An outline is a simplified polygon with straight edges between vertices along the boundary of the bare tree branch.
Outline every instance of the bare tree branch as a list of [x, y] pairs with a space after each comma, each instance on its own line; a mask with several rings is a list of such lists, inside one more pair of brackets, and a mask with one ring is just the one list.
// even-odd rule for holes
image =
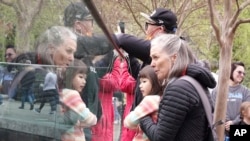
[[233, 34], [234, 33], [240, 24], [250, 23], [250, 17], [249, 19], [239, 20], [235, 23], [232, 29]]
[[238, 8], [236, 12], [234, 14], [230, 20], [229, 24], [232, 26], [233, 25], [234, 25], [238, 17], [244, 8], [246, 8], [249, 4], [250, 6], [250, 0], [246, 1], [239, 6], [238, 7], [239, 3], [238, 5], [238, 0], [237, 0], [237, 4]]
[[212, 0], [208, 0], [208, 4], [210, 13], [210, 18], [211, 16], [210, 21], [212, 26], [215, 32], [216, 38], [217, 38], [221, 48], [223, 44], [222, 43], [220, 36], [220, 31], [218, 27], [215, 23], [214, 19], [216, 12], [215, 14], [215, 9], [213, 7], [214, 1]]
[[130, 3], [129, 5], [128, 0], [125, 0], [126, 3], [128, 7], [131, 14], [132, 14], [133, 18], [135, 21], [140, 27], [144, 32], [145, 33], [144, 29], [141, 25], [139, 21], [137, 19], [132, 9]]
[[149, 7], [145, 4], [146, 3], [139, 0], [138, 1], [138, 3], [146, 9], [151, 12], [152, 10], [148, 8]]
[[25, 11], [25, 6], [23, 0], [17, 0], [17, 5], [20, 10], [18, 11]]
[[10, 0], [0, 0], [1, 3], [11, 7], [13, 7], [13, 2]]
[[176, 12], [179, 16], [181, 14], [179, 13], [184, 13], [184, 12], [186, 8], [192, 1], [188, 0], [185, 0], [182, 4], [178, 9]]
[[178, 27], [182, 27], [182, 25], [183, 25], [185, 20], [194, 12], [199, 9], [206, 7], [206, 4], [200, 3], [203, 5], [199, 5], [195, 7], [188, 11], [184, 11], [182, 12], [187, 14], [183, 14], [182, 18], [180, 20], [179, 18]]
[[238, 0], [236, 0], [237, 9], [239, 9], [239, 4]]

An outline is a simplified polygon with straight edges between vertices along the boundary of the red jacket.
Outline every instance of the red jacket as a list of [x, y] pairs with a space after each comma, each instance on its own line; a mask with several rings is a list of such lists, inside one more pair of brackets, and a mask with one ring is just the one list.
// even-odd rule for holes
[[[105, 141], [113, 141], [113, 133], [114, 111], [112, 101], [113, 93], [118, 90], [122, 90], [121, 91], [126, 93], [127, 95], [127, 100], [126, 106], [124, 112], [124, 117], [129, 113], [133, 100], [133, 93], [136, 81], [134, 79], [129, 73], [128, 70], [128, 65], [127, 61], [122, 61], [121, 63], [121, 58], [117, 57], [114, 62], [113, 67], [110, 73], [108, 73], [101, 78], [100, 81], [99, 97], [101, 102], [103, 114], [100, 120], [97, 124], [97, 125], [92, 128], [92, 141], [99, 141], [105, 139]], [[124, 132], [124, 136], [125, 135], [129, 134]], [[123, 135], [123, 130], [122, 133]]]
[[119, 86], [120, 86], [120, 90], [126, 94], [126, 104], [123, 115], [122, 120], [122, 122], [121, 141], [132, 141], [133, 137], [134, 137], [136, 132], [125, 127], [124, 127], [123, 123], [123, 119], [129, 114], [134, 100], [134, 91], [136, 83], [136, 80], [132, 77], [128, 71], [128, 69], [129, 67], [127, 62], [125, 61], [124, 60], [121, 64], [120, 75], [121, 76]]

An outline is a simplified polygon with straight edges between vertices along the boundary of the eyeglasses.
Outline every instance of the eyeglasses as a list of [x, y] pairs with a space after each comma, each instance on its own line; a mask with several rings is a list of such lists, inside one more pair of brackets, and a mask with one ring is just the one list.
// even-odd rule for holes
[[4, 57], [10, 57], [14, 54], [8, 53], [4, 55], [6, 56]]
[[78, 21], [85, 26], [84, 22], [90, 22], [90, 23], [93, 28], [94, 20], [92, 19], [85, 19], [81, 21]]
[[246, 73], [245, 72], [239, 71], [238, 70], [238, 74], [242, 75], [242, 73], [245, 77]]
[[148, 24], [149, 25], [159, 26], [161, 24], [153, 23], [145, 22], [145, 30], [149, 29], [148, 28]]

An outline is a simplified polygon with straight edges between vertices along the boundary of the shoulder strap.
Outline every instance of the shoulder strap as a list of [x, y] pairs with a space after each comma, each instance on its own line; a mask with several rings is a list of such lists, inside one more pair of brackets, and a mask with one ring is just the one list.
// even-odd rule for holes
[[194, 86], [198, 93], [201, 99], [203, 106], [205, 110], [206, 116], [208, 120], [209, 125], [212, 129], [213, 128], [212, 117], [212, 110], [211, 105], [206, 94], [204, 90], [198, 82], [193, 78], [189, 76], [186, 75], [180, 78], [181, 79], [185, 80], [189, 82]]

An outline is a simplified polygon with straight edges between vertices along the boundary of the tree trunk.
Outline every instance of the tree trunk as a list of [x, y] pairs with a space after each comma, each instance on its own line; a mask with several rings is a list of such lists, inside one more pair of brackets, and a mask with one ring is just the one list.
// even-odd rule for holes
[[[219, 69], [219, 78], [217, 94], [215, 107], [214, 118], [214, 122], [216, 122], [220, 120], [224, 120], [226, 116], [227, 104], [228, 91], [229, 81], [231, 70], [231, 64], [232, 48], [233, 44], [232, 41], [233, 40], [228, 37], [226, 38], [224, 38], [224, 42], [222, 47], [220, 49]], [[219, 141], [224, 141], [225, 125], [223, 124], [216, 127], [216, 131], [219, 139]]]
[[[27, 20], [26, 21], [22, 19], [18, 20], [17, 32], [16, 45], [18, 50], [17, 51], [21, 53], [23, 52], [27, 52], [27, 51], [31, 50], [30, 43], [30, 37], [29, 32], [31, 27], [30, 22], [31, 21]], [[26, 22], [23, 22], [24, 21]]]

